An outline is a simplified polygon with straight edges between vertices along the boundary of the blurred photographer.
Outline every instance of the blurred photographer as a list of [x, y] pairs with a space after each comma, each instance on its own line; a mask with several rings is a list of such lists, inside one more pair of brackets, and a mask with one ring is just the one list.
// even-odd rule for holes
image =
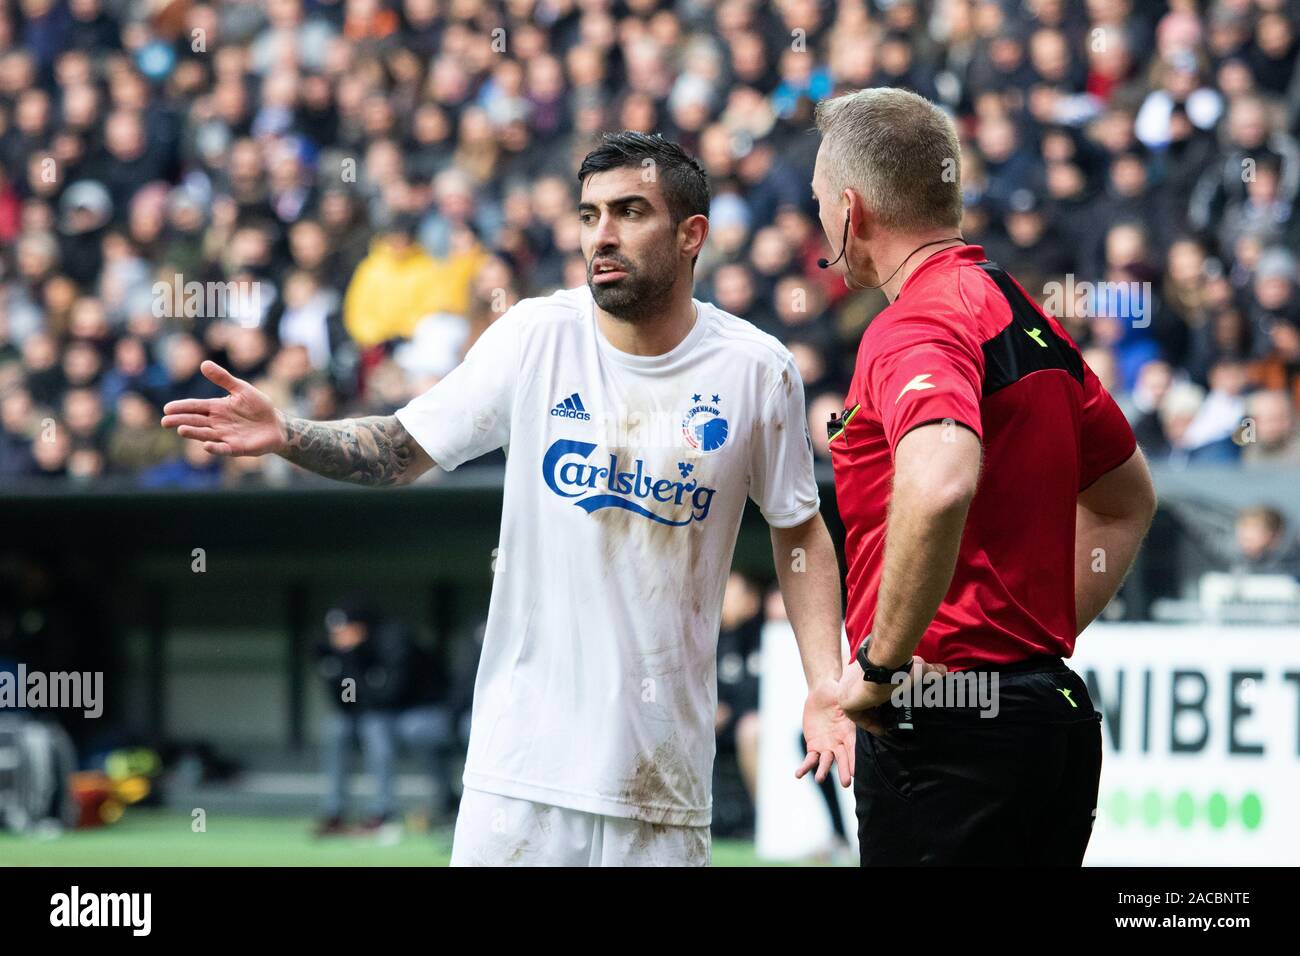
[[396, 760], [400, 748], [419, 753], [433, 776], [436, 808], [449, 791], [444, 755], [453, 741], [451, 722], [445, 705], [446, 683], [444, 671], [433, 657], [413, 642], [405, 626], [386, 619], [374, 603], [363, 597], [350, 597], [328, 612], [325, 619], [329, 639], [317, 649], [318, 668], [334, 706], [321, 728], [322, 765], [329, 781], [323, 816], [315, 831], [321, 836], [346, 832], [344, 818], [352, 741], [359, 738], [366, 772], [374, 778], [376, 791], [360, 830], [372, 833], [395, 819], [398, 808], [395, 794]]

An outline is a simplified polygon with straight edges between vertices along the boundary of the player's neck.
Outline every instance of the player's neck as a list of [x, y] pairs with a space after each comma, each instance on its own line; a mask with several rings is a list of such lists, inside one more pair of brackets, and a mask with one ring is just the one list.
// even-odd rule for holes
[[610, 344], [618, 351], [637, 356], [658, 356], [670, 352], [688, 336], [697, 320], [696, 310], [691, 295], [690, 283], [673, 289], [667, 308], [653, 315], [647, 315], [635, 320], [628, 320], [612, 315], [597, 307], [595, 311], [599, 330]]

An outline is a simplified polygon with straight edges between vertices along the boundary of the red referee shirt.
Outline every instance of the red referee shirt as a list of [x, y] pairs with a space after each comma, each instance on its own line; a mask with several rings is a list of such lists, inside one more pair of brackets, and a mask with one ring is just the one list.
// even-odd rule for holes
[[943, 250], [925, 260], [905, 281], [896, 300], [871, 322], [860, 345], [845, 410], [830, 442], [839, 510], [846, 528], [848, 602], [845, 626], [854, 652], [872, 629], [882, 569], [894, 448], [911, 429], [935, 421], [968, 428], [982, 439], [983, 459], [980, 482], [971, 505], [951, 586], [916, 651], [927, 661], [945, 663], [951, 669], [1017, 661], [1036, 654], [1071, 655], [1075, 643], [1074, 562], [1076, 500], [1080, 491], [1131, 456], [1137, 445], [1128, 423], [1061, 326], [1038, 308], [1015, 281], [985, 259], [982, 247], [968, 245]]

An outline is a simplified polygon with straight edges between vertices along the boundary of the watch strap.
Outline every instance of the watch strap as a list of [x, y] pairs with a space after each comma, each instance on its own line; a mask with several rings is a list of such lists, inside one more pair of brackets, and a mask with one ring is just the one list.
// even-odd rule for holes
[[868, 652], [871, 640], [870, 634], [860, 646], [855, 658], [863, 670], [863, 679], [868, 682], [884, 684], [893, 684], [897, 675], [907, 675], [911, 670], [914, 658], [909, 658], [907, 662], [897, 667], [891, 667], [872, 664], [868, 658]]

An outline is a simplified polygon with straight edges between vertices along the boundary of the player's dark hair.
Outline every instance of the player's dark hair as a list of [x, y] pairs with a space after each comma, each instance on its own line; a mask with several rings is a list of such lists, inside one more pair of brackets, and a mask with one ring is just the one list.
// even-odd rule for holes
[[580, 187], [589, 175], [614, 169], [631, 167], [652, 170], [665, 198], [674, 227], [691, 216], [709, 214], [710, 193], [707, 175], [699, 163], [685, 152], [677, 143], [667, 140], [660, 134], [649, 135], [631, 130], [603, 134], [599, 145], [586, 155], [577, 174]]

